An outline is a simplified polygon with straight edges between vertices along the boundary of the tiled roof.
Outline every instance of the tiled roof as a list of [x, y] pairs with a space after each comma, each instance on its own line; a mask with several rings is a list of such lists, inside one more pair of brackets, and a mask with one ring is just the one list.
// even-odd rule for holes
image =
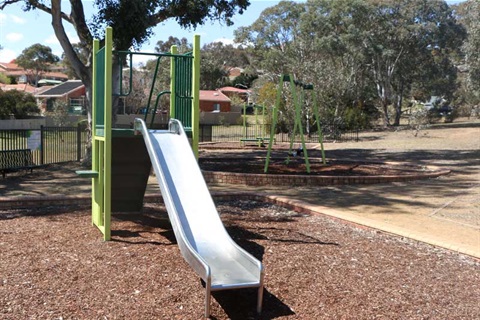
[[49, 86], [41, 87], [37, 88], [28, 84], [0, 84], [0, 89], [4, 91], [13, 90], [23, 91], [29, 93], [36, 95], [38, 95], [42, 93], [42, 92], [51, 88], [51, 86]]
[[228, 92], [243, 93], [251, 93], [251, 91], [249, 90], [237, 88], [236, 87], [226, 86], [228, 87], [223, 87], [217, 90], [224, 92]]
[[200, 90], [200, 95], [199, 99], [205, 101], [217, 101], [221, 102], [222, 101], [227, 102], [231, 101], [228, 97], [221, 92], [217, 90]]
[[[27, 71], [21, 67], [19, 66], [12, 60], [10, 63], [0, 62], [0, 69], [5, 73], [12, 76], [17, 76], [26, 75]], [[67, 80], [69, 76], [64, 73], [60, 72], [59, 68], [54, 66], [51, 71], [49, 71], [42, 73], [42, 77], [45, 78], [54, 78], [63, 79]]]
[[16, 63], [15, 64], [13, 59], [12, 61], [7, 63], [8, 62], [0, 62], [0, 67], [5, 70], [23, 70], [23, 68], [19, 67]]
[[83, 83], [79, 80], [70, 80], [72, 81], [67, 81], [48, 90], [37, 96], [44, 96], [42, 97], [51, 96], [63, 96], [83, 86]]

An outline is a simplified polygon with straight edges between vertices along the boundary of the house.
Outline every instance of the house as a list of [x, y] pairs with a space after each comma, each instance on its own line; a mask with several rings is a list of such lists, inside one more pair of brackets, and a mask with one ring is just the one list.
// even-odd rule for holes
[[228, 87], [223, 87], [219, 89], [218, 90], [230, 98], [234, 97], [235, 96], [239, 98], [243, 101], [247, 103], [250, 103], [249, 99], [251, 94], [251, 90], [236, 88], [237, 87], [226, 86]]
[[75, 114], [84, 114], [86, 105], [85, 98], [86, 91], [84, 84], [79, 80], [70, 80], [51, 88], [41, 93], [35, 95], [42, 111], [42, 112], [49, 111], [53, 111], [53, 102], [57, 100], [62, 100], [68, 103], [70, 113]]
[[199, 102], [200, 106], [200, 112], [231, 112], [231, 100], [226, 95], [221, 92], [217, 90], [200, 90]]
[[[34, 75], [30, 72], [17, 65], [13, 59], [12, 61], [7, 63], [3, 62], [0, 62], [0, 73], [4, 74], [9, 77], [13, 78], [17, 84], [21, 84], [30, 83], [30, 84], [35, 83]], [[63, 82], [68, 80], [68, 76], [62, 72], [58, 67], [52, 66], [51, 70], [46, 72], [42, 72], [40, 76], [41, 80], [38, 82], [42, 81], [46, 84], [55, 84], [55, 82]]]

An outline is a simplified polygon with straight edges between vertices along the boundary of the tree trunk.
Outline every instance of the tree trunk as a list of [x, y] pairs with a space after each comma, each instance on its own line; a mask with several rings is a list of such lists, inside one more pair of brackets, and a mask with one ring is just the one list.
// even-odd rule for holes
[[383, 98], [381, 102], [382, 104], [383, 117], [384, 127], [386, 127], [390, 126], [390, 118], [388, 112], [388, 100]]
[[51, 0], [51, 6], [52, 25], [56, 36], [59, 41], [66, 56], [69, 60], [76, 74], [85, 86], [86, 90], [86, 104], [88, 125], [88, 129], [85, 162], [91, 160], [91, 143], [92, 111], [91, 105], [92, 89], [92, 71], [90, 66], [88, 67], [80, 60], [70, 42], [63, 25], [62, 21], [61, 0]]

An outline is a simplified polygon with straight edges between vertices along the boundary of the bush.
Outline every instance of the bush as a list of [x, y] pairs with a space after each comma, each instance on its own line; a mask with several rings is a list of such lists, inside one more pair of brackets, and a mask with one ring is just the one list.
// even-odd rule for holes
[[28, 93], [16, 90], [2, 91], [0, 89], [0, 119], [9, 119], [13, 115], [15, 119], [23, 119], [27, 118], [31, 115], [40, 113], [40, 110], [37, 105], [34, 96]]

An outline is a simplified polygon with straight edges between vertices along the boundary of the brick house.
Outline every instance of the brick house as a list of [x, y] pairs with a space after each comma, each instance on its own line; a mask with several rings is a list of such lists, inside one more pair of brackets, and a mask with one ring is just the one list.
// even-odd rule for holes
[[200, 112], [231, 112], [231, 100], [226, 95], [221, 92], [217, 90], [200, 90], [200, 98], [199, 96], [200, 104]]
[[53, 106], [53, 102], [57, 100], [63, 100], [68, 104], [69, 108], [69, 112], [73, 114], [85, 114], [85, 106], [86, 108], [85, 98], [86, 92], [85, 87], [80, 80], [69, 80], [52, 88], [34, 96], [38, 99], [37, 100], [39, 105], [42, 112], [48, 111], [52, 111]]

